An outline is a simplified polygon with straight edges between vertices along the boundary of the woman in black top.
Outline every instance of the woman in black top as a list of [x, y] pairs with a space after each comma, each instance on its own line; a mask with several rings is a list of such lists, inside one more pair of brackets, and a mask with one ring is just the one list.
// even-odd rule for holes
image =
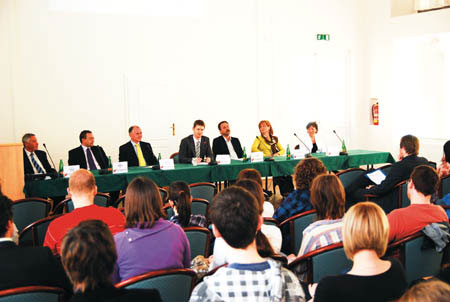
[[386, 215], [379, 206], [371, 202], [361, 202], [352, 207], [345, 215], [343, 221], [343, 245], [347, 257], [353, 261], [353, 267], [346, 275], [324, 277], [317, 286], [311, 286], [310, 291], [314, 297], [314, 302], [331, 301], [388, 301], [398, 299], [406, 289], [407, 283], [403, 268], [397, 260], [384, 260], [380, 259], [385, 253], [388, 241], [389, 227]]

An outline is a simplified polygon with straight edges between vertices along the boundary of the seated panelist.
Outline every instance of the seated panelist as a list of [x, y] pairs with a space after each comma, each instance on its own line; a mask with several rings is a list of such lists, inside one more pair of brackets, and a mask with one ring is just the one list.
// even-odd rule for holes
[[36, 174], [57, 173], [50, 165], [48, 161], [46, 152], [44, 151], [38, 150], [38, 143], [37, 139], [35, 135], [31, 133], [26, 133], [22, 138], [22, 142], [24, 147], [23, 151], [24, 171], [25, 174]]
[[243, 158], [243, 151], [239, 139], [235, 137], [231, 137], [229, 125], [227, 121], [223, 121], [218, 124], [218, 127], [221, 135], [213, 140], [213, 152], [215, 155], [222, 154], [229, 154], [232, 160], [233, 159]]
[[81, 168], [91, 170], [105, 169], [108, 168], [108, 158], [105, 153], [102, 147], [98, 146], [94, 146], [94, 137], [91, 131], [87, 130], [84, 130], [80, 133], [79, 138], [82, 145], [69, 151], [69, 157], [68, 161], [69, 165], [79, 165]]
[[181, 141], [179, 151], [179, 159], [180, 163], [191, 163], [194, 158], [196, 159], [197, 163], [204, 161], [208, 163], [210, 162], [213, 155], [210, 145], [209, 138], [202, 135], [205, 128], [205, 123], [201, 120], [195, 120], [193, 127], [193, 134], [186, 137]]
[[130, 137], [130, 141], [119, 148], [119, 162], [127, 161], [129, 167], [140, 166], [145, 166], [154, 165], [158, 163], [157, 159], [154, 154], [150, 143], [144, 142], [142, 140], [142, 132], [139, 126], [131, 126], [128, 131]]

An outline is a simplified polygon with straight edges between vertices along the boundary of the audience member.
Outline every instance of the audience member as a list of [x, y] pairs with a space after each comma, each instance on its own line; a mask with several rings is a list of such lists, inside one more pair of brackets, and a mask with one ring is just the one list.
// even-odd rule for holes
[[97, 192], [97, 188], [94, 176], [91, 172], [84, 169], [80, 169], [71, 175], [69, 181], [69, 186], [67, 190], [75, 208], [73, 211], [53, 220], [50, 224], [45, 235], [44, 246], [48, 246], [55, 253], [60, 253], [61, 243], [64, 236], [68, 230], [79, 224], [82, 220], [99, 219], [105, 222], [109, 227], [113, 234], [120, 232], [124, 229], [125, 219], [121, 212], [114, 208], [101, 207], [94, 204], [94, 198]]
[[195, 226], [207, 228], [208, 226], [206, 219], [204, 215], [198, 214], [194, 215], [191, 208], [192, 202], [192, 198], [189, 187], [187, 183], [183, 181], [176, 181], [171, 184], [169, 188], [169, 203], [173, 208], [175, 215], [170, 218], [169, 221], [177, 224], [183, 227], [188, 227]]
[[307, 158], [300, 161], [295, 168], [295, 177], [294, 175], [296, 189], [287, 196], [282, 202], [279, 208], [275, 212], [272, 218], [274, 218], [281, 222], [295, 215], [313, 209], [310, 200], [310, 188], [313, 181], [316, 176], [327, 173], [326, 168], [321, 161], [314, 157], [312, 158]]
[[304, 301], [304, 293], [297, 279], [293, 273], [282, 267], [281, 263], [270, 259], [265, 259], [260, 256], [257, 251], [255, 235], [263, 223], [263, 219], [260, 215], [260, 208], [256, 199], [251, 193], [242, 188], [233, 186], [218, 193], [212, 204], [210, 213], [213, 226], [213, 232], [216, 238], [223, 238], [229, 247], [228, 253], [229, 265], [218, 269], [213, 275], [204, 278], [203, 282], [197, 285], [191, 295], [190, 301], [276, 301]]
[[126, 301], [161, 301], [159, 294], [155, 289], [121, 289], [114, 287], [111, 277], [117, 257], [113, 236], [105, 223], [99, 220], [88, 220], [82, 222], [68, 232], [64, 238], [62, 245], [62, 255], [61, 259], [66, 272], [73, 284], [74, 295], [70, 301], [74, 302], [107, 301], [113, 302]]
[[405, 274], [401, 265], [396, 259], [384, 260], [380, 259], [385, 253], [388, 242], [389, 226], [387, 218], [381, 207], [371, 202], [361, 202], [349, 209], [343, 220], [343, 245], [347, 257], [353, 261], [353, 267], [347, 274], [335, 276], [329, 276], [322, 279], [319, 284], [310, 286], [310, 290], [315, 302], [330, 301], [344, 301], [348, 302], [355, 301], [389, 301], [397, 299], [402, 295], [407, 286]]
[[398, 301], [405, 302], [446, 302], [450, 301], [450, 285], [444, 282], [434, 279], [430, 279], [432, 280], [420, 282], [411, 287]]
[[189, 243], [183, 229], [179, 226], [166, 220], [158, 187], [152, 180], [144, 177], [137, 177], [128, 185], [125, 204], [126, 229], [122, 232], [115, 235], [115, 239], [118, 257], [116, 268], [113, 278], [115, 282], [131, 278], [132, 277], [155, 270], [177, 268], [186, 268], [190, 267], [190, 250]]
[[356, 203], [365, 200], [365, 194], [373, 194], [379, 197], [374, 201], [381, 206], [386, 213], [388, 213], [397, 207], [397, 198], [391, 194], [393, 189], [396, 184], [409, 178], [411, 173], [416, 166], [428, 164], [428, 160], [422, 157], [418, 157], [419, 149], [419, 142], [418, 138], [412, 135], [406, 135], [401, 138], [400, 143], [400, 148], [399, 161], [393, 164], [385, 179], [378, 185], [372, 181], [364, 174], [359, 177], [346, 188], [346, 194], [347, 208]]
[[0, 290], [24, 286], [52, 286], [64, 288], [70, 292], [72, 291], [72, 287], [64, 272], [60, 262], [54, 257], [49, 248], [45, 247], [22, 247], [18, 246], [13, 242], [12, 238], [14, 230], [12, 201], [7, 197], [0, 194], [0, 260]]
[[448, 176], [450, 173], [450, 140], [444, 144], [443, 149], [444, 154], [441, 160], [441, 164], [437, 168], [439, 176], [442, 178]]
[[408, 197], [412, 204], [405, 208], [396, 209], [387, 215], [390, 227], [389, 241], [401, 239], [417, 232], [426, 226], [435, 222], [448, 222], [448, 218], [442, 207], [430, 203], [431, 198], [438, 188], [439, 184], [439, 177], [435, 169], [429, 166], [423, 165], [415, 168], [408, 182]]
[[[263, 187], [263, 184], [261, 175], [258, 170], [250, 168], [246, 168], [246, 169], [241, 170], [238, 176], [236, 181], [239, 181], [245, 179], [250, 179], [255, 181], [263, 188], [263, 192], [266, 193]], [[263, 217], [272, 217], [274, 213], [274, 208], [271, 202], [265, 200], [263, 205], [264, 209], [263, 213], [262, 214]]]
[[199, 163], [203, 161], [209, 163], [213, 155], [208, 137], [202, 135], [205, 128], [205, 123], [201, 120], [195, 120], [193, 126], [193, 135], [190, 135], [182, 139], [179, 149], [179, 159], [180, 163], [191, 163], [195, 159], [196, 162]]

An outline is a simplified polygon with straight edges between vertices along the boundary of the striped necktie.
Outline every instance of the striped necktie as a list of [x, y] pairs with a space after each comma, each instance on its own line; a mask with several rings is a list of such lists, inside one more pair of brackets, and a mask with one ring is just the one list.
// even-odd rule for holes
[[138, 159], [139, 165], [139, 166], [143, 167], [141, 166], [146, 166], [146, 162], [144, 157], [139, 143], [137, 143], [136, 146], [136, 151]]
[[197, 140], [196, 143], [195, 151], [196, 153], [196, 158], [200, 158], [200, 140]]
[[37, 162], [34, 157], [34, 153], [32, 153], [30, 154], [31, 158], [31, 161], [36, 170], [38, 174], [43, 174], [44, 172], [40, 165]]

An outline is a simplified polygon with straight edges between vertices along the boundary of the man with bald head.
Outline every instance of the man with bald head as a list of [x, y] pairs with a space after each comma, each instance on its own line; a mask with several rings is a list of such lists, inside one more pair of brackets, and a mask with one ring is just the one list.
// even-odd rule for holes
[[60, 253], [62, 240], [67, 231], [76, 226], [82, 221], [94, 219], [101, 220], [107, 224], [113, 234], [124, 231], [125, 219], [122, 213], [118, 210], [111, 207], [107, 208], [98, 206], [94, 204], [94, 198], [97, 192], [97, 188], [93, 174], [86, 169], [81, 169], [71, 174], [69, 181], [69, 186], [67, 191], [74, 205], [74, 210], [52, 221], [48, 227], [44, 242], [44, 246], [48, 246], [55, 254]]
[[158, 162], [154, 154], [150, 143], [142, 142], [142, 132], [139, 126], [134, 125], [130, 127], [128, 131], [130, 137], [130, 141], [119, 148], [119, 162], [127, 161], [129, 167], [138, 166], [148, 166], [157, 164]]

